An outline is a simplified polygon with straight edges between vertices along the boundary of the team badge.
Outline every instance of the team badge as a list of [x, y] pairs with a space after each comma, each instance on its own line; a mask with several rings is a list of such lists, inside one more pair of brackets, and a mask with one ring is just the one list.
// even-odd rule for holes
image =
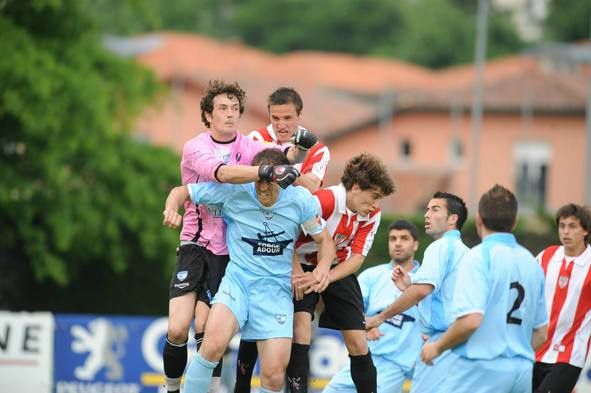
[[336, 235], [335, 233], [334, 240], [336, 244], [338, 244], [342, 243], [347, 240], [348, 236], [343, 234], [337, 233]]
[[188, 274], [188, 271], [179, 271], [181, 272], [177, 272], [176, 276], [179, 281], [183, 281], [187, 278]]
[[267, 220], [271, 220], [272, 219], [274, 214], [272, 210], [261, 209], [264, 216]]
[[565, 288], [568, 283], [569, 279], [567, 276], [560, 276], [558, 282], [559, 286], [561, 289]]
[[286, 322], [286, 314], [275, 314], [275, 318], [278, 323], [282, 325]]

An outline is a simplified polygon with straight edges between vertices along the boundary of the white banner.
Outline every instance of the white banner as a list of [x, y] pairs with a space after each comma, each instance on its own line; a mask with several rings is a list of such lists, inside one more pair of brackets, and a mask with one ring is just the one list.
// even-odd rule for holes
[[43, 312], [33, 313], [0, 311], [0, 392], [45, 393], [51, 393], [53, 384], [53, 366], [54, 320], [52, 313]]

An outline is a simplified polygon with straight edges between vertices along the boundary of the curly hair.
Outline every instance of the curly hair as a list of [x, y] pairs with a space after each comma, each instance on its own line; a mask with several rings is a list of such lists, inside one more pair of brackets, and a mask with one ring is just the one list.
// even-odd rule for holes
[[361, 190], [377, 190], [384, 196], [392, 194], [395, 190], [395, 186], [392, 179], [388, 173], [387, 168], [379, 158], [367, 153], [363, 153], [349, 160], [346, 165], [341, 181], [348, 192], [356, 183]]
[[213, 103], [215, 97], [222, 94], [226, 94], [230, 98], [237, 98], [239, 103], [240, 116], [243, 114], [245, 109], [246, 95], [245, 91], [239, 86], [237, 82], [231, 83], [227, 83], [222, 80], [211, 80], [200, 102], [201, 114], [201, 119], [208, 129], [211, 125], [204, 114], [208, 113], [211, 114], [214, 108]]

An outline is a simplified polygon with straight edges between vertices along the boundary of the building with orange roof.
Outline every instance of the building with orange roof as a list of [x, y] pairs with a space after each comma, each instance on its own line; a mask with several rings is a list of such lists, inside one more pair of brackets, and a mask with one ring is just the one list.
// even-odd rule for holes
[[[296, 87], [304, 99], [303, 123], [314, 132], [330, 147], [332, 159], [327, 172], [327, 185], [337, 183], [347, 160], [358, 152], [367, 151], [380, 156], [389, 167], [399, 190], [382, 204], [386, 212], [410, 213], [422, 210], [429, 197], [438, 189], [453, 192], [467, 199], [470, 190], [471, 134], [472, 130], [471, 111], [475, 74], [472, 64], [436, 71], [395, 60], [350, 55], [313, 52], [294, 52], [283, 55], [276, 55], [233, 42], [224, 42], [189, 34], [161, 32], [123, 40], [113, 40], [107, 45], [120, 53], [132, 56], [154, 72], [169, 88], [167, 94], [140, 118], [136, 135], [153, 143], [168, 145], [179, 151], [185, 141], [205, 129], [200, 120], [199, 101], [208, 81], [215, 78], [237, 81], [248, 92], [247, 109], [240, 124], [244, 133], [268, 124], [266, 97], [278, 86]], [[544, 207], [552, 211], [566, 203], [584, 201], [585, 119], [589, 66], [581, 65], [591, 54], [590, 44], [579, 44], [576, 51], [570, 46], [554, 47], [490, 61], [486, 64], [484, 83], [484, 111], [479, 148], [478, 195], [497, 182], [516, 191], [523, 211]]]

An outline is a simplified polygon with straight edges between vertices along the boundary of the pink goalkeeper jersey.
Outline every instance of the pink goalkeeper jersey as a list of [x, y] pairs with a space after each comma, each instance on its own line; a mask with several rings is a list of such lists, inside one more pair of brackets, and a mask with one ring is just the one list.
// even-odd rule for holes
[[[183, 184], [217, 181], [215, 177], [215, 172], [222, 164], [235, 165], [250, 165], [253, 158], [259, 151], [273, 146], [254, 141], [238, 132], [235, 140], [225, 143], [216, 142], [211, 138], [211, 133], [207, 131], [202, 133], [185, 143], [180, 166]], [[183, 221], [183, 226], [180, 237], [180, 241], [192, 241], [206, 248], [216, 255], [228, 255], [225, 235], [226, 227], [220, 213], [220, 207], [213, 205], [196, 205], [188, 201], [184, 205], [185, 210]]]

